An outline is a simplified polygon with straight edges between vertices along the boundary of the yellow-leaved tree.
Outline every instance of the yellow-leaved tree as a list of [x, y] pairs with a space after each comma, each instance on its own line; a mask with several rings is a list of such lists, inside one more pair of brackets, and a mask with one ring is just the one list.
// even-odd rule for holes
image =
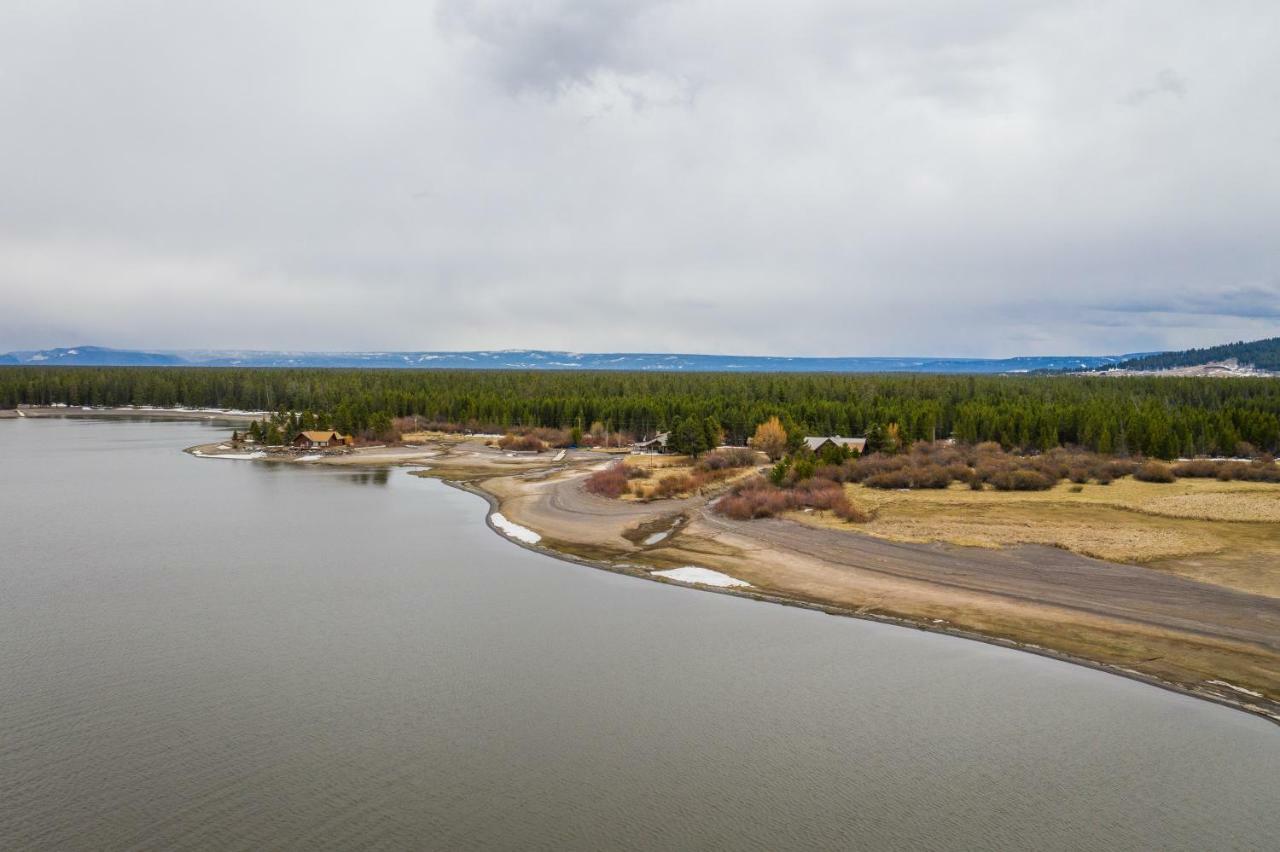
[[774, 416], [767, 421], [758, 425], [750, 443], [753, 448], [767, 454], [770, 459], [775, 461], [783, 455], [787, 446], [787, 433], [778, 417]]

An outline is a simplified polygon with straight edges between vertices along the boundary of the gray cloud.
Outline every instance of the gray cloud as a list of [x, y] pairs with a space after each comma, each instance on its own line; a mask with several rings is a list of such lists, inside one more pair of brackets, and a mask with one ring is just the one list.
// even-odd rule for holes
[[62, 344], [318, 349], [539, 347], [798, 354], [985, 354], [1098, 352], [1196, 345], [1275, 332], [1280, 176], [1271, 163], [1280, 128], [1280, 59], [1270, 42], [1280, 11], [1263, 2], [1077, 4], [1010, 2], [686, 2], [250, 3], [51, 1], [0, 6], [0, 187], [0, 350]]
[[507, 89], [517, 92], [536, 88], [553, 95], [569, 84], [588, 84], [594, 74], [604, 71], [628, 73], [643, 68], [646, 59], [636, 33], [645, 16], [666, 3], [640, 2], [636, 0], [555, 0], [543, 3], [481, 2], [471, 0], [444, 0], [437, 10], [443, 34], [470, 38], [481, 49], [483, 59]]
[[1280, 281], [1193, 292], [1174, 293], [1163, 299], [1149, 297], [1132, 300], [1122, 298], [1092, 306], [1094, 310], [1122, 314], [1165, 314], [1273, 320], [1280, 320]]
[[1164, 69], [1157, 74], [1153, 82], [1149, 85], [1137, 88], [1126, 94], [1120, 101], [1126, 105], [1135, 107], [1161, 95], [1167, 95], [1179, 100], [1186, 98], [1189, 84], [1175, 72], [1169, 69]]

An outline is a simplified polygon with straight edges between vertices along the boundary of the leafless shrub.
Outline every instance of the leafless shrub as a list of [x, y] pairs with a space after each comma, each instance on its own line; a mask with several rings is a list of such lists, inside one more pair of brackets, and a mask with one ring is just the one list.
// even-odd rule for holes
[[756, 465], [756, 455], [753, 450], [741, 448], [727, 448], [713, 451], [702, 456], [697, 465], [701, 470], [712, 471], [749, 467]]
[[1033, 469], [1024, 468], [1002, 471], [988, 480], [995, 489], [1002, 491], [1026, 491], [1047, 490], [1056, 484], [1056, 480], [1049, 475]]
[[1176, 479], [1173, 471], [1166, 463], [1150, 460], [1143, 463], [1133, 474], [1134, 478], [1144, 482], [1159, 483], [1173, 483]]
[[885, 489], [903, 489], [911, 487], [912, 479], [910, 473], [905, 468], [896, 470], [888, 470], [874, 474], [862, 480], [862, 484], [867, 487]]
[[588, 492], [604, 497], [615, 498], [619, 497], [626, 491], [628, 482], [623, 463], [617, 462], [588, 476], [584, 483], [584, 487]]
[[1280, 467], [1272, 461], [1260, 460], [1252, 462], [1240, 462], [1234, 461], [1223, 463], [1217, 474], [1217, 478], [1222, 481], [1233, 481], [1231, 480], [1266, 482], [1280, 482]]
[[850, 502], [839, 484], [830, 480], [811, 478], [800, 481], [790, 488], [782, 488], [773, 485], [763, 478], [756, 478], [739, 486], [717, 502], [715, 508], [718, 513], [739, 520], [768, 517], [800, 508], [810, 508], [828, 511], [847, 521], [861, 523], [870, 520], [870, 515], [864, 510]]
[[532, 451], [540, 453], [546, 451], [547, 445], [544, 441], [532, 434], [517, 434], [509, 432], [497, 441], [498, 446], [504, 450], [519, 451]]
[[1223, 462], [1207, 459], [1193, 459], [1175, 464], [1173, 470], [1175, 476], [1182, 478], [1212, 478], [1217, 477], [1224, 466]]

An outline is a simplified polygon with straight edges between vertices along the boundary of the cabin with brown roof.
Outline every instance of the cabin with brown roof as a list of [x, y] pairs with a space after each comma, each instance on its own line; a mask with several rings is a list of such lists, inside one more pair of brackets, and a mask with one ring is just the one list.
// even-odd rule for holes
[[809, 436], [804, 438], [804, 444], [815, 454], [819, 453], [827, 446], [839, 446], [860, 454], [865, 451], [866, 437], [849, 438], [837, 436]]
[[345, 436], [333, 430], [307, 430], [299, 433], [292, 444], [295, 448], [310, 449], [315, 449], [347, 446], [353, 443], [353, 439], [349, 436]]

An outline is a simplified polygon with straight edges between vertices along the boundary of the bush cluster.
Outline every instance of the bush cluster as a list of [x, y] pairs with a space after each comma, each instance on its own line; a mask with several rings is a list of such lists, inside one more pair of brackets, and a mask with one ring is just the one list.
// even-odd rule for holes
[[1134, 478], [1140, 481], [1159, 483], [1173, 483], [1176, 479], [1174, 471], [1165, 463], [1153, 459], [1140, 464], [1133, 473]]
[[[648, 493], [652, 499], [666, 499], [681, 494], [696, 492], [708, 485], [727, 478], [737, 470], [755, 464], [755, 456], [750, 450], [728, 449], [706, 454], [690, 472], [671, 473], [660, 477]], [[586, 477], [584, 486], [589, 492], [602, 496], [616, 498], [627, 492], [630, 480], [650, 480], [655, 474], [650, 468], [638, 465], [628, 465], [620, 460]], [[646, 496], [646, 489], [641, 483], [634, 483], [630, 491], [637, 496]]]
[[986, 487], [1008, 491], [1049, 489], [1065, 477], [1079, 484], [1091, 481], [1106, 484], [1133, 471], [1137, 463], [1126, 459], [1116, 459], [1077, 449], [1056, 448], [1045, 453], [1033, 455], [1019, 455], [1006, 452], [996, 443], [984, 443], [972, 446], [938, 443], [915, 443], [909, 452], [896, 455], [873, 454], [838, 466], [823, 466], [814, 475], [840, 482], [858, 482], [868, 487], [888, 489], [942, 489], [955, 482], [963, 483], [978, 491]]
[[734, 489], [715, 503], [715, 511], [728, 517], [740, 520], [771, 517], [786, 511], [808, 508], [830, 511], [838, 517], [851, 522], [865, 522], [871, 519], [866, 512], [849, 501], [841, 485], [831, 480], [812, 478], [805, 479], [789, 487], [780, 487], [761, 477], [755, 477]]
[[626, 491], [628, 480], [626, 466], [621, 462], [616, 462], [604, 468], [594, 472], [587, 477], [584, 483], [584, 488], [589, 492], [603, 497], [614, 498], [620, 497]]
[[509, 432], [497, 441], [498, 445], [503, 450], [545, 452], [548, 447], [547, 443], [536, 435], [530, 433], [526, 434], [517, 434]]
[[696, 468], [705, 471], [715, 471], [739, 468], [750, 467], [756, 465], [756, 454], [753, 450], [744, 448], [722, 448], [704, 455], [697, 463]]
[[1175, 476], [1183, 478], [1215, 478], [1221, 481], [1250, 481], [1280, 483], [1280, 468], [1270, 456], [1262, 456], [1251, 461], [1227, 460], [1195, 459], [1177, 463], [1172, 469]]

